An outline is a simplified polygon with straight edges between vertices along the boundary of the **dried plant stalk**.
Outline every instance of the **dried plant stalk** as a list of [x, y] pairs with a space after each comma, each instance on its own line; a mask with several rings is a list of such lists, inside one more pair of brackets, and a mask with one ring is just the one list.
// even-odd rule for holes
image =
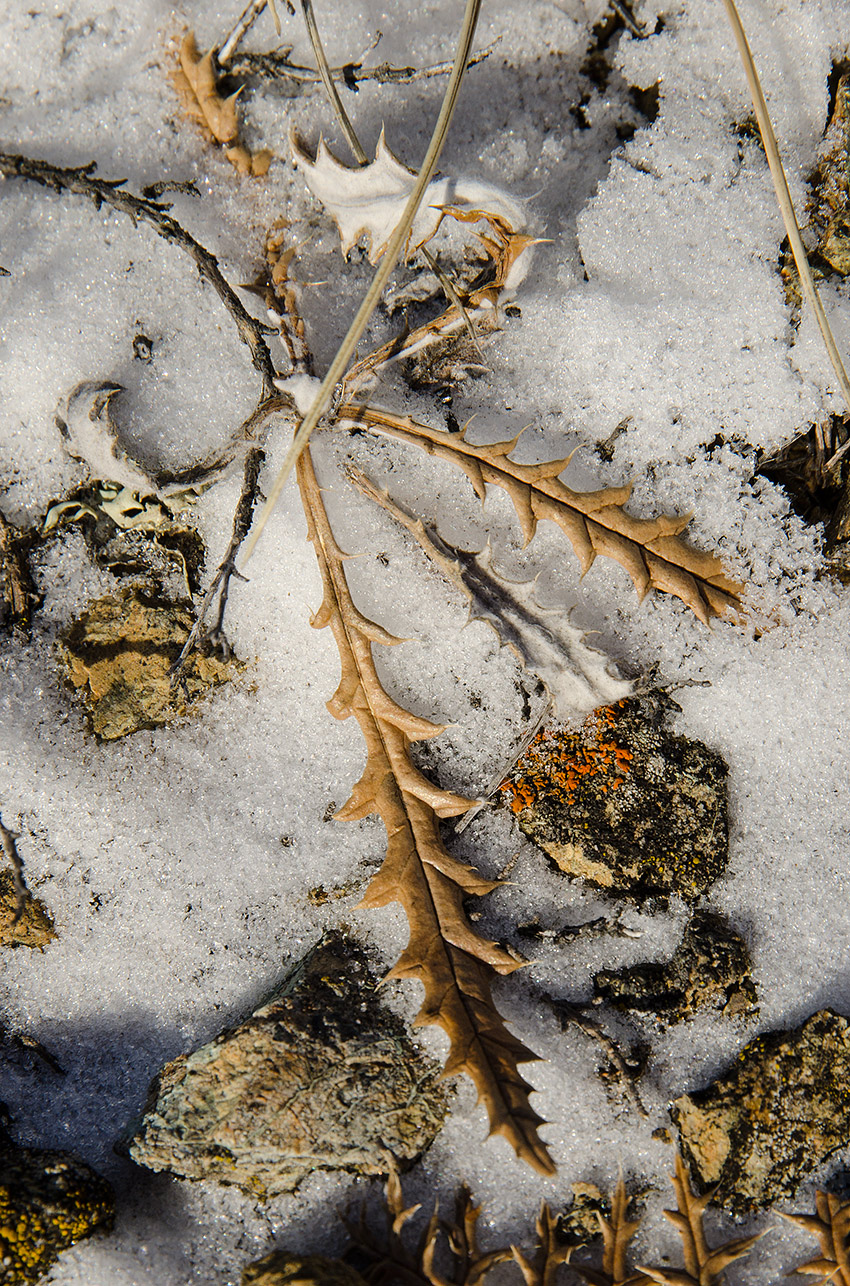
[[628, 572], [641, 598], [652, 588], [663, 590], [683, 600], [704, 623], [730, 609], [739, 609], [742, 588], [727, 576], [717, 556], [693, 548], [679, 538], [690, 518], [663, 516], [650, 520], [635, 519], [623, 509], [631, 490], [629, 486], [576, 493], [558, 479], [568, 464], [568, 457], [531, 465], [520, 464], [508, 458], [518, 439], [487, 445], [472, 445], [463, 433], [450, 435], [417, 421], [373, 407], [349, 403], [339, 408], [338, 423], [364, 427], [411, 444], [464, 470], [482, 501], [489, 482], [504, 489], [513, 503], [527, 543], [533, 538], [539, 519], [554, 521], [568, 537], [585, 573], [599, 553], [617, 560]]
[[327, 708], [340, 720], [355, 715], [367, 745], [366, 769], [337, 818], [353, 820], [379, 813], [389, 834], [386, 859], [360, 904], [364, 907], [381, 907], [397, 900], [403, 905], [410, 927], [409, 944], [388, 976], [415, 978], [425, 986], [425, 999], [416, 1023], [441, 1025], [452, 1041], [445, 1074], [465, 1072], [472, 1078], [489, 1112], [491, 1132], [504, 1135], [522, 1158], [543, 1174], [554, 1173], [554, 1165], [536, 1131], [541, 1119], [529, 1104], [529, 1085], [519, 1073], [518, 1064], [537, 1057], [507, 1030], [492, 1001], [489, 985], [493, 972], [507, 976], [519, 967], [518, 962], [500, 947], [476, 935], [462, 907], [465, 897], [486, 894], [498, 886], [450, 856], [441, 841], [437, 819], [462, 814], [473, 801], [435, 786], [410, 762], [410, 743], [437, 735], [442, 727], [406, 711], [389, 696], [378, 677], [372, 654], [372, 643], [392, 645], [400, 641], [359, 612], [353, 603], [344, 573], [344, 555], [333, 537], [309, 451], [299, 458], [297, 475], [311, 539], [319, 562], [324, 588], [323, 602], [312, 623], [318, 629], [330, 624], [341, 656], [341, 681]]

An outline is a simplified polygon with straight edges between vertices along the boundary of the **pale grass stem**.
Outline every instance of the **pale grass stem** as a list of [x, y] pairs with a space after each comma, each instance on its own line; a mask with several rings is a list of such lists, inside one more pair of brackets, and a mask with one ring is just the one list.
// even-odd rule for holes
[[405, 207], [404, 213], [390, 240], [367, 293], [325, 376], [309, 410], [298, 427], [281, 469], [273, 484], [246, 545], [243, 566], [249, 559], [290, 474], [330, 402], [403, 249], [426, 188], [436, 168], [455, 108], [469, 57], [482, 0], [467, 0], [457, 54], [438, 118], [418, 178]]
[[734, 0], [723, 0], [736, 41], [747, 79], [777, 198], [805, 297], [813, 311], [842, 394], [850, 412], [850, 382], [811, 272], [765, 99], [750, 47]]

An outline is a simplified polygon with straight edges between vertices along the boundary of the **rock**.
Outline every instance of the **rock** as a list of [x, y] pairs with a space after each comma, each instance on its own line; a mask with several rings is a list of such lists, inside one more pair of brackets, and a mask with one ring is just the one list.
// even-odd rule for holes
[[286, 1251], [278, 1250], [251, 1264], [244, 1270], [241, 1279], [241, 1286], [366, 1286], [364, 1279], [357, 1271], [341, 1260], [321, 1255], [295, 1256]]
[[694, 913], [686, 927], [682, 940], [673, 957], [668, 962], [647, 962], [616, 971], [601, 971], [594, 976], [594, 990], [597, 997], [610, 1002], [618, 1009], [654, 1012], [666, 1023], [677, 1023], [706, 1007], [721, 1008], [726, 1015], [751, 1014], [756, 1010], [756, 990], [750, 974], [751, 962], [745, 941], [718, 915], [706, 909]]
[[401, 1162], [412, 1160], [434, 1140], [447, 1112], [447, 1090], [438, 1082], [440, 1067], [413, 1044], [402, 1021], [378, 1002], [365, 951], [339, 935], [328, 935], [289, 975], [271, 997], [240, 1026], [222, 1033], [211, 1043], [166, 1065], [152, 1084], [144, 1116], [128, 1147], [133, 1160], [153, 1170], [234, 1184], [259, 1197], [292, 1191], [305, 1176], [317, 1169], [346, 1169], [362, 1175], [387, 1174], [389, 1155]]
[[114, 1213], [114, 1199], [110, 1185], [71, 1153], [17, 1147], [4, 1132], [0, 1132], [0, 1286], [25, 1286], [41, 1279], [62, 1251], [99, 1228], [110, 1229]]
[[0, 871], [0, 946], [13, 946], [43, 947], [56, 937], [53, 922], [43, 902], [25, 891], [22, 911], [19, 918], [15, 920], [18, 904], [18, 897], [12, 870], [4, 869]]
[[523, 832], [544, 850], [564, 873], [584, 880], [609, 893], [641, 901], [673, 893], [692, 903], [722, 874], [728, 860], [726, 766], [720, 755], [698, 742], [670, 733], [664, 725], [668, 712], [679, 708], [664, 693], [656, 692], [595, 710], [578, 732], [544, 728], [498, 790], [511, 807]]
[[188, 702], [210, 688], [230, 679], [236, 664], [194, 652], [184, 671], [179, 684], [172, 688], [169, 671], [183, 648], [195, 620], [191, 607], [150, 598], [137, 588], [126, 588], [117, 595], [96, 600], [63, 635], [59, 653], [71, 685], [79, 691], [88, 712], [93, 732], [102, 740], [116, 739], [143, 728], [157, 728], [185, 711]]
[[595, 1184], [580, 1182], [571, 1185], [572, 1197], [571, 1204], [558, 1216], [557, 1227], [559, 1239], [571, 1246], [587, 1246], [601, 1236], [601, 1227], [598, 1216], [609, 1218], [611, 1213], [610, 1201]]
[[850, 1144], [850, 1100], [846, 1089], [850, 1080], [850, 1022], [831, 1010], [821, 1010], [796, 1029], [766, 1033], [747, 1045], [729, 1070], [702, 1091], [681, 1096], [672, 1104], [671, 1114], [679, 1132], [681, 1150], [702, 1190], [717, 1186], [714, 1201], [735, 1215], [793, 1198], [800, 1184], [833, 1152]]

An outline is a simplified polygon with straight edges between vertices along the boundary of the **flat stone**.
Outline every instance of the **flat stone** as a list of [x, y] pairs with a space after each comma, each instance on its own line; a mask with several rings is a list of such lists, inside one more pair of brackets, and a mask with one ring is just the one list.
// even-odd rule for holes
[[670, 961], [642, 963], [616, 971], [601, 971], [594, 976], [594, 995], [620, 1009], [654, 1013], [666, 1024], [681, 1022], [703, 1008], [719, 1008], [728, 1016], [754, 1013], [757, 1008], [756, 988], [750, 975], [751, 963], [747, 945], [722, 917], [708, 910], [701, 910], [694, 913], [687, 925], [681, 942]]
[[129, 588], [91, 603], [86, 612], [65, 631], [58, 649], [69, 683], [79, 692], [87, 711], [94, 734], [102, 740], [118, 739], [140, 729], [160, 727], [186, 711], [188, 704], [203, 692], [232, 678], [236, 663], [194, 652], [177, 685], [172, 686], [170, 670], [187, 640], [194, 623], [192, 607], [150, 598], [137, 588]]
[[797, 1029], [766, 1033], [745, 1046], [731, 1068], [703, 1090], [677, 1098], [670, 1109], [680, 1135], [680, 1149], [702, 1191], [716, 1186], [715, 1202], [736, 1216], [794, 1198], [800, 1184], [833, 1152], [850, 1144], [850, 1021], [827, 1008], [816, 1013]]
[[318, 1169], [351, 1171], [363, 1175], [387, 1174], [390, 1155], [402, 1164], [413, 1160], [433, 1141], [447, 1113], [448, 1091], [439, 1080], [441, 1068], [413, 1043], [402, 1020], [380, 1003], [375, 994], [377, 984], [363, 949], [336, 933], [325, 938], [287, 977], [280, 987], [238, 1028], [227, 1030], [210, 1043], [167, 1064], [153, 1081], [144, 1115], [129, 1144], [129, 1155], [142, 1166], [192, 1179], [217, 1179], [261, 1197], [292, 1191], [305, 1176]]
[[56, 937], [53, 922], [45, 905], [26, 890], [24, 894], [23, 905], [19, 918], [15, 920], [18, 904], [18, 898], [13, 873], [7, 868], [0, 871], [0, 945], [13, 947], [22, 946], [41, 948]]
[[321, 1255], [295, 1256], [284, 1250], [277, 1250], [248, 1266], [242, 1273], [241, 1286], [366, 1286], [364, 1279], [357, 1271], [341, 1260]]
[[0, 1286], [27, 1286], [40, 1280], [62, 1251], [94, 1231], [111, 1227], [114, 1214], [114, 1198], [109, 1184], [81, 1161], [69, 1153], [19, 1147], [0, 1131]]
[[595, 710], [578, 732], [556, 728], [542, 730], [498, 791], [510, 806], [523, 832], [545, 852], [561, 871], [611, 894], [640, 901], [675, 893], [692, 903], [720, 876], [728, 861], [726, 782], [727, 769], [721, 755], [698, 742], [669, 732], [665, 725], [669, 713], [679, 707], [660, 691]]

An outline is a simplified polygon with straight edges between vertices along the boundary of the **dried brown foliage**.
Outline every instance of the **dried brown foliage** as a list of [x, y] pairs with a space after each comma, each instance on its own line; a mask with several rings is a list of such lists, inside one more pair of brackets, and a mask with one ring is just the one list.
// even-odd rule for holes
[[206, 138], [224, 146], [226, 155], [238, 172], [258, 177], [267, 173], [273, 154], [265, 149], [252, 154], [239, 140], [239, 122], [236, 105], [239, 90], [224, 98], [220, 93], [214, 49], [201, 56], [198, 50], [193, 32], [187, 32], [181, 44], [178, 64], [172, 73], [172, 80], [184, 112], [199, 125]]
[[627, 1255], [629, 1243], [640, 1225], [640, 1219], [629, 1220], [627, 1216], [628, 1200], [624, 1181], [620, 1178], [612, 1196], [610, 1220], [597, 1213], [603, 1240], [603, 1256], [601, 1269], [577, 1264], [575, 1269], [590, 1286], [644, 1286], [650, 1279], [641, 1272], [632, 1272], [629, 1267]]
[[388, 833], [387, 857], [360, 905], [375, 908], [399, 900], [410, 922], [410, 942], [389, 976], [417, 978], [425, 986], [425, 998], [417, 1023], [441, 1025], [452, 1042], [446, 1073], [467, 1072], [488, 1109], [491, 1131], [505, 1136], [521, 1157], [543, 1174], [553, 1173], [554, 1166], [536, 1131], [541, 1119], [529, 1104], [529, 1085], [519, 1073], [518, 1064], [536, 1058], [504, 1025], [491, 999], [491, 973], [511, 974], [519, 964], [499, 946], [476, 935], [462, 906], [466, 896], [487, 894], [497, 885], [451, 857], [440, 839], [438, 818], [463, 814], [474, 802], [433, 785], [410, 761], [410, 743], [439, 734], [444, 729], [403, 709], [386, 692], [376, 672], [371, 644], [393, 645], [400, 641], [358, 611], [353, 602], [344, 574], [344, 556], [333, 536], [308, 450], [299, 461], [298, 480], [308, 525], [322, 575], [325, 598], [313, 621], [315, 628], [331, 625], [341, 656], [341, 682], [328, 706], [336, 718], [356, 717], [367, 745], [367, 762], [363, 775], [337, 818], [354, 820], [376, 812], [381, 816]]
[[819, 1191], [816, 1195], [816, 1216], [782, 1216], [820, 1241], [821, 1255], [795, 1268], [795, 1274], [817, 1277], [818, 1283], [834, 1282], [838, 1286], [850, 1286], [850, 1202], [842, 1202], [833, 1194]]

